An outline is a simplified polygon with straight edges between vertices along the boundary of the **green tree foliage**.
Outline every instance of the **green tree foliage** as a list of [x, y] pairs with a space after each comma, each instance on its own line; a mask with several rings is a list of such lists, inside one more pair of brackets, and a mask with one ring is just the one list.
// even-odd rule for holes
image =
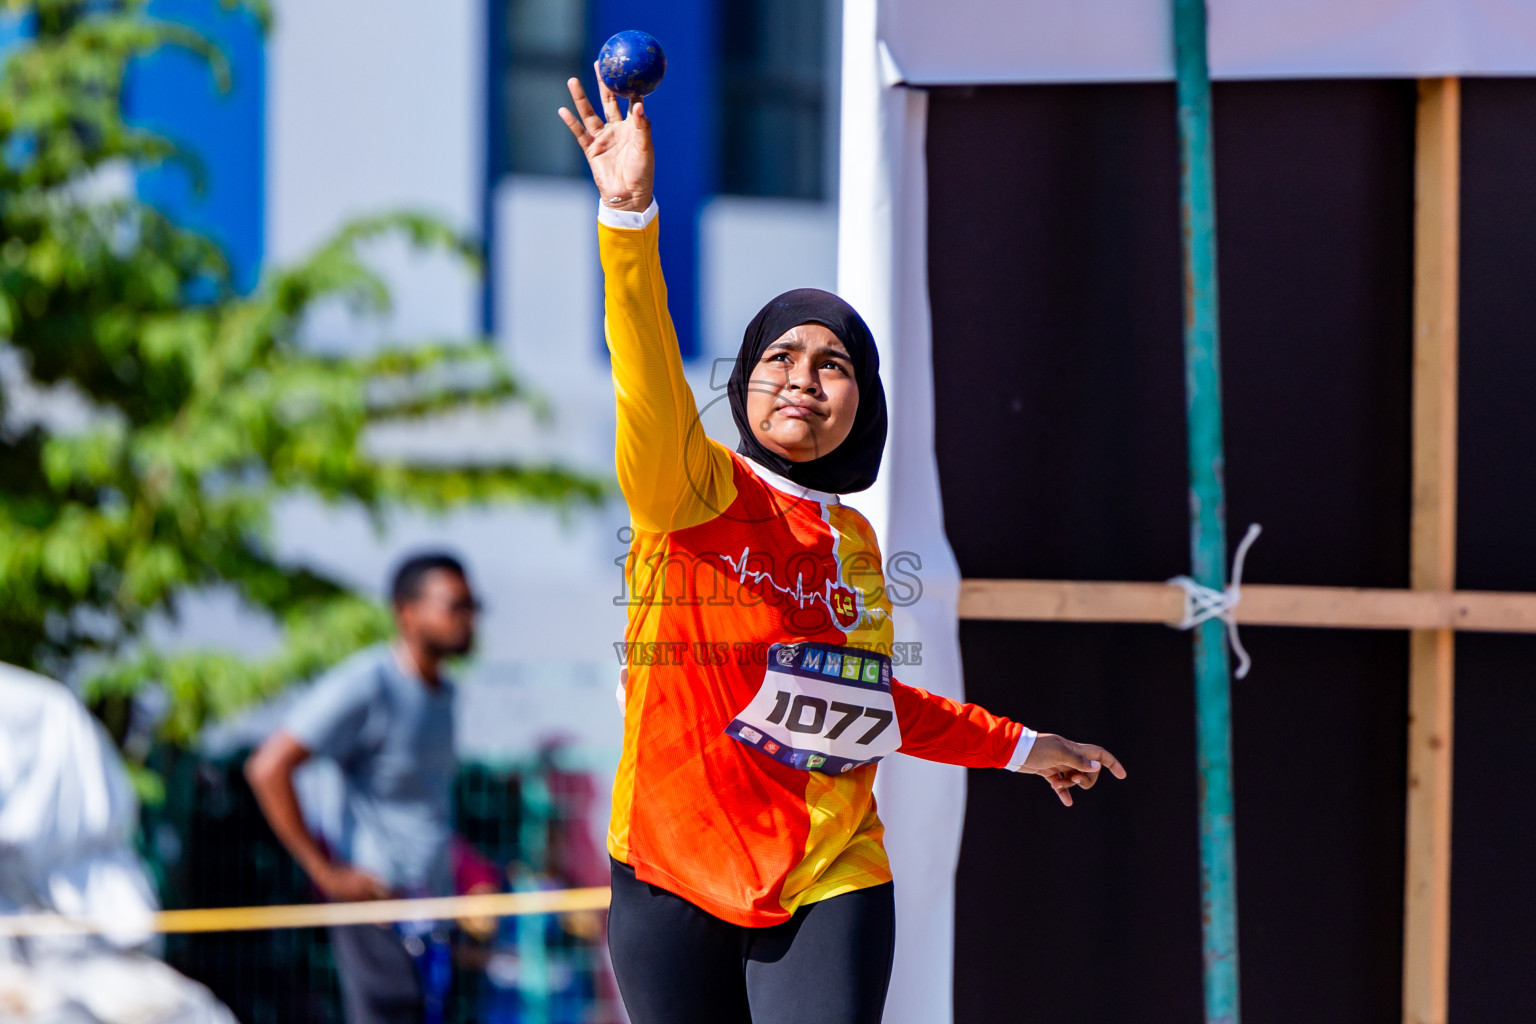
[[[275, 559], [269, 542], [273, 503], [295, 493], [362, 508], [378, 527], [389, 509], [447, 510], [464, 504], [525, 500], [563, 506], [601, 501], [603, 484], [557, 466], [409, 463], [378, 455], [366, 442], [372, 426], [530, 400], [489, 346], [477, 340], [390, 347], [360, 356], [326, 355], [301, 343], [301, 324], [317, 303], [344, 301], [365, 315], [388, 309], [388, 290], [359, 252], [382, 235], [475, 260], [475, 247], [429, 217], [397, 214], [353, 223], [299, 264], [269, 271], [253, 295], [237, 295], [221, 250], [132, 197], [106, 195], [93, 183], [104, 169], [182, 159], [173, 142], [123, 121], [120, 91], [130, 61], [164, 45], [203, 53], [216, 80], [228, 77], [224, 58], [197, 33], [148, 17], [140, 0], [5, 0], [5, 8], [30, 14], [35, 34], [6, 61], [0, 80], [0, 333], [11, 368], [0, 387], [0, 414], [15, 403], [17, 384], [71, 394], [89, 410], [83, 425], [64, 430], [7, 416], [0, 432], [0, 660], [56, 675], [84, 674], [99, 706], [111, 709], [148, 682], [163, 686], [171, 699], [163, 736], [186, 742], [204, 723], [318, 671], [388, 632], [386, 610], [331, 577]], [[223, 586], [280, 623], [284, 640], [272, 657], [254, 661], [218, 652], [160, 652], [145, 643], [145, 623], [202, 589]]]

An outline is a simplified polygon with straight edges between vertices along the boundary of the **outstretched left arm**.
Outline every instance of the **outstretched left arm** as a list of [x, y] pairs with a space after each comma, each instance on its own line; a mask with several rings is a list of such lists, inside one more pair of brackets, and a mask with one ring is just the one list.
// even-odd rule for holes
[[893, 680], [891, 688], [902, 739], [900, 752], [924, 759], [970, 767], [995, 767], [1041, 775], [1048, 780], [1064, 805], [1072, 806], [1071, 788], [1092, 788], [1102, 768], [1107, 768], [1117, 778], [1126, 778], [1125, 768], [1107, 751], [1095, 745], [1077, 743], [1055, 734], [1033, 732], [1020, 724], [990, 713], [976, 704], [963, 704]]

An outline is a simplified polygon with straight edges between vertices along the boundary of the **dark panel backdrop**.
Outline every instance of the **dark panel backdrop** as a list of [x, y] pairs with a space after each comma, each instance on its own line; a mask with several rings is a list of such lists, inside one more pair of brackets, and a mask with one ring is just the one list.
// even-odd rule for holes
[[[1536, 591], [1536, 319], [1536, 82], [1528, 80], [1466, 80], [1463, 89], [1463, 179], [1458, 580], [1466, 588]], [[1458, 639], [1453, 805], [1451, 1015], [1457, 1021], [1536, 1021], [1536, 823], [1536, 759], [1536, 636], [1463, 636]]]
[[[1176, 145], [1172, 86], [1118, 85], [935, 90], [931, 97], [928, 143], [929, 243], [939, 458], [947, 531], [966, 577], [1158, 580], [1188, 569]], [[1413, 84], [1404, 82], [1219, 83], [1214, 97], [1231, 542], [1254, 520], [1267, 530], [1247, 563], [1253, 582], [1406, 586], [1409, 465]], [[1039, 781], [973, 772], [958, 883], [956, 1005], [957, 1021], [1195, 1021], [1201, 1014], [1197, 803], [1190, 639], [1164, 627], [965, 623], [961, 632], [969, 696], [1037, 727], [1102, 741], [1128, 762], [1130, 781], [1104, 784], [1067, 811]], [[1249, 629], [1243, 634], [1256, 668], [1234, 691], [1241, 952], [1247, 1022], [1395, 1020], [1399, 1010], [1407, 647], [1403, 634]]]

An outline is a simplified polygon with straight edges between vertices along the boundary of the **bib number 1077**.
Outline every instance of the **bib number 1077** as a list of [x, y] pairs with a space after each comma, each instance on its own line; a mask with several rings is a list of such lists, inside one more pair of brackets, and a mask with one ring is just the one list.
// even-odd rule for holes
[[889, 658], [880, 653], [812, 641], [771, 645], [764, 678], [749, 704], [741, 709], [724, 730], [729, 736], [790, 768], [836, 776], [870, 765], [901, 747], [901, 724], [896, 714]]
[[830, 701], [806, 694], [793, 695], [781, 690], [776, 693], [774, 706], [765, 719], [771, 724], [780, 725], [794, 733], [822, 736], [829, 740], [836, 740], [862, 719], [872, 719], [874, 724], [855, 739], [857, 745], [868, 745], [889, 727], [894, 717], [892, 711], [834, 700]]

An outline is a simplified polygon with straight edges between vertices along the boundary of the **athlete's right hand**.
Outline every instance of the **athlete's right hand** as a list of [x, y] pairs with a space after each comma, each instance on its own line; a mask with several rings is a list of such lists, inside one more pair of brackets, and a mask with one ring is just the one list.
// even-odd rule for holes
[[372, 874], [347, 864], [334, 864], [320, 872], [313, 880], [329, 900], [337, 902], [349, 902], [385, 899], [391, 895], [389, 888], [382, 880]]
[[1113, 755], [1099, 746], [1074, 742], [1056, 734], [1039, 733], [1019, 772], [1036, 774], [1046, 778], [1063, 804], [1070, 807], [1073, 802], [1071, 791], [1073, 787], [1089, 789], [1097, 782], [1101, 768], [1106, 768], [1118, 779], [1126, 778], [1126, 770]]
[[598, 85], [606, 122], [594, 109], [578, 80], [572, 77], [567, 83], [577, 114], [562, 106], [557, 112], [582, 148], [605, 207], [614, 210], [643, 212], [651, 205], [653, 191], [655, 163], [650, 126], [642, 100], [631, 101], [627, 116], [622, 116], [617, 95], [603, 83], [599, 74]]

